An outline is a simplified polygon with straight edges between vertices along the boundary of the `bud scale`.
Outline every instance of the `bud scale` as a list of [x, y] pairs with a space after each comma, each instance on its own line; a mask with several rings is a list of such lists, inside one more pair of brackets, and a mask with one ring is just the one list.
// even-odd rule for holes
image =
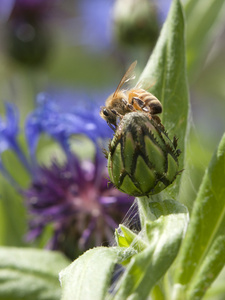
[[133, 196], [144, 196], [158, 193], [164, 189], [174, 181], [178, 173], [178, 158], [180, 151], [176, 149], [176, 137], [172, 142], [169, 138], [162, 124], [157, 122], [148, 114], [141, 112], [132, 112], [125, 115], [119, 124], [109, 147], [108, 164], [109, 175], [112, 182], [119, 190]]

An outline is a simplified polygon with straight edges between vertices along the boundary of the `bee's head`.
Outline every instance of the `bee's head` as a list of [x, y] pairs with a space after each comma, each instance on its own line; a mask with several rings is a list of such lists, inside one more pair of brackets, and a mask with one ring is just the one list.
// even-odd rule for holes
[[112, 124], [113, 125], [116, 127], [117, 121], [117, 117], [116, 112], [112, 109], [113, 110], [106, 108], [108, 107], [102, 107], [101, 106], [100, 115], [108, 124]]

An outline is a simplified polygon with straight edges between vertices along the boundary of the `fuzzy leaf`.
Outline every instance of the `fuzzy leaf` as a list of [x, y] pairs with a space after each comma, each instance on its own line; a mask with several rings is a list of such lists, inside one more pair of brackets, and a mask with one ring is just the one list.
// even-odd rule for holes
[[196, 276], [196, 280], [193, 281], [189, 288], [188, 294], [187, 297], [189, 299], [201, 299], [211, 284], [215, 279], [225, 265], [225, 236], [219, 236], [214, 242], [207, 255], [204, 261], [200, 267]]
[[61, 292], [60, 285], [58, 278], [58, 274], [61, 269], [66, 267], [69, 263], [67, 259], [59, 253], [55, 252], [34, 249], [24, 248], [20, 248], [0, 247], [0, 299], [5, 300], [28, 300], [32, 299], [39, 300], [55, 300], [60, 299]]
[[204, 296], [204, 300], [221, 300], [225, 299], [225, 284], [224, 286], [225, 278], [225, 266], [217, 278], [210, 287], [207, 291], [205, 295]]
[[[178, 148], [181, 149], [182, 153], [179, 160], [180, 169], [183, 169], [184, 165], [185, 149], [185, 144], [187, 128], [187, 122], [189, 106], [188, 99], [188, 92], [186, 74], [185, 45], [184, 39], [185, 33], [183, 11], [179, 0], [173, 0], [168, 17], [163, 27], [161, 34], [154, 50], [143, 72], [140, 77], [139, 82], [143, 82], [146, 87], [150, 84], [154, 84], [150, 91], [161, 101], [163, 108], [163, 112], [161, 116], [163, 124], [168, 132], [171, 139], [175, 136], [178, 137]], [[179, 188], [180, 175], [176, 180], [172, 190], [175, 198]]]
[[[175, 294], [177, 294], [177, 300], [184, 293], [188, 295], [187, 299], [200, 299], [221, 270], [225, 263], [225, 228], [225, 187], [224, 183], [225, 173], [225, 135], [224, 135], [206, 171], [195, 202], [186, 238], [183, 242], [175, 272]], [[207, 276], [207, 288], [204, 284]]]
[[145, 223], [144, 233], [146, 231], [146, 238], [148, 242], [148, 245], [142, 252], [138, 253], [132, 257], [121, 279], [116, 286], [116, 290], [118, 290], [114, 299], [116, 300], [135, 299], [146, 299], [152, 288], [168, 269], [175, 258], [177, 254], [187, 226], [188, 218], [188, 214], [187, 210], [184, 206], [173, 200], [165, 200], [161, 202], [151, 201], [147, 198], [138, 198], [139, 206], [141, 206], [144, 213], [149, 213], [155, 217], [155, 221]]
[[88, 300], [92, 299], [99, 300], [104, 300], [110, 284], [110, 280], [117, 260], [117, 248], [112, 248], [98, 247], [90, 250], [86, 252], [60, 273], [60, 278], [62, 286], [62, 300]]
[[207, 53], [207, 49], [212, 43], [212, 41], [218, 33], [218, 31], [214, 29], [218, 24], [220, 20], [220, 13], [223, 9], [224, 5], [224, 0], [207, 0], [209, 1], [201, 0], [188, 0], [185, 4], [185, 10], [187, 29], [187, 62], [188, 74], [191, 82], [195, 79], [198, 74], [198, 68], [202, 66]]
[[[144, 250], [139, 249], [140, 253], [132, 245], [124, 248], [109, 248], [101, 247], [89, 250], [60, 273], [63, 292], [62, 300], [86, 300], [93, 299], [97, 300], [110, 299], [121, 300], [126, 299], [130, 296], [138, 295], [138, 299], [145, 299], [154, 285], [167, 270], [176, 256], [182, 239], [187, 226], [188, 216], [187, 210], [184, 206], [173, 200], [166, 200], [160, 203], [154, 201], [150, 202], [145, 198], [143, 203], [151, 212], [155, 216], [156, 220], [152, 222], [146, 222], [143, 232], [147, 233]], [[119, 263], [126, 266], [124, 274], [115, 286], [115, 290], [111, 288], [111, 293], [109, 293], [115, 265]], [[130, 236], [129, 232], [123, 229], [124, 234]], [[138, 243], [141, 237], [137, 236]], [[135, 238], [132, 243], [135, 245]]]

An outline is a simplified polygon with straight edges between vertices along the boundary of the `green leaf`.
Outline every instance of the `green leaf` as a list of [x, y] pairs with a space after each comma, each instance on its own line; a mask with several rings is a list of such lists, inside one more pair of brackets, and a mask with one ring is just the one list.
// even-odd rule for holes
[[0, 247], [0, 299], [5, 300], [28, 300], [32, 299], [39, 300], [55, 300], [60, 299], [61, 292], [60, 285], [58, 278], [58, 274], [61, 269], [66, 267], [70, 263], [65, 257], [58, 253], [49, 251], [25, 248], [20, 248]]
[[112, 273], [115, 265], [117, 261], [118, 248], [112, 248], [100, 247], [98, 248], [92, 249], [86, 252], [60, 273], [60, 278], [62, 286], [62, 300], [88, 300], [92, 299], [97, 300], [104, 300], [106, 296], [110, 282]]
[[[174, 135], [178, 137], [178, 148], [181, 149], [182, 153], [179, 159], [180, 170], [184, 168], [185, 145], [187, 130], [187, 123], [189, 106], [188, 97], [188, 92], [186, 74], [185, 45], [184, 39], [185, 33], [183, 11], [179, 0], [173, 0], [168, 17], [163, 27], [161, 34], [154, 50], [143, 72], [140, 77], [139, 82], [144, 82], [148, 87], [150, 83], [154, 84], [150, 91], [161, 101], [163, 107], [162, 122], [172, 139]], [[173, 187], [168, 190], [173, 191], [174, 197], [178, 194], [180, 177], [178, 176]]]
[[[145, 223], [145, 229], [140, 233], [145, 235], [143, 251], [138, 252], [134, 236], [123, 227], [123, 233], [126, 237], [127, 247], [121, 248], [117, 247], [109, 248], [101, 247], [89, 250], [81, 256], [59, 274], [62, 286], [62, 300], [86, 300], [93, 299], [97, 300], [112, 299], [126, 299], [131, 296], [137, 295], [138, 299], [145, 299], [154, 285], [167, 270], [176, 256], [182, 239], [187, 226], [188, 218], [187, 210], [184, 206], [173, 200], [166, 200], [162, 202], [150, 201], [145, 197], [142, 202], [145, 207], [145, 211], [150, 210], [151, 214], [155, 216], [155, 221]], [[116, 264], [127, 264], [125, 271], [112, 294], [108, 293], [111, 283], [113, 272]], [[140, 240], [140, 236], [137, 236], [137, 244]]]
[[134, 232], [125, 226], [120, 224], [118, 229], [115, 230], [115, 235], [118, 246], [123, 247], [132, 247], [139, 252], [145, 249], [147, 245], [139, 235], [134, 233]]
[[0, 244], [10, 246], [20, 246], [24, 245], [23, 237], [26, 231], [26, 225], [25, 208], [20, 195], [12, 187], [3, 177], [0, 173]]
[[215, 279], [225, 265], [225, 236], [219, 236], [212, 245], [205, 259], [199, 269], [197, 275], [196, 273], [196, 278], [189, 287], [188, 295], [187, 298], [190, 299], [201, 299], [205, 292], [211, 284]]
[[223, 9], [224, 4], [224, 0], [207, 0], [209, 1], [201, 0], [190, 0], [185, 2], [185, 10], [187, 29], [187, 62], [188, 74], [191, 81], [195, 79], [200, 70], [198, 68], [202, 66], [207, 54], [207, 51], [213, 40], [218, 32], [215, 28], [218, 24], [221, 16], [220, 13]]
[[[7, 181], [3, 174], [0, 174], [0, 244], [10, 246], [20, 246], [25, 244], [23, 238], [26, 231], [26, 223], [27, 223], [25, 211], [26, 211], [21, 194], [19, 194], [18, 189], [22, 187], [26, 187], [30, 179], [28, 173], [14, 152], [10, 150], [8, 150], [1, 154], [1, 159], [2, 163], [9, 173], [18, 184], [17, 189], [12, 183]], [[22, 149], [26, 148], [25, 147], [25, 140], [23, 136], [19, 136], [19, 144]]]
[[[98, 300], [109, 299], [122, 300], [134, 295], [139, 299], [146, 299], [151, 289], [155, 284], [168, 269], [176, 256], [187, 226], [188, 218], [187, 210], [184, 206], [173, 200], [166, 200], [162, 202], [151, 201], [147, 197], [138, 200], [145, 209], [145, 212], [148, 211], [155, 217], [154, 221], [145, 223], [145, 227], [137, 238], [137, 244], [140, 240], [140, 235], [144, 240], [144, 250], [140, 252], [136, 251], [137, 246], [133, 235], [123, 227], [123, 233], [127, 238], [127, 242], [131, 241], [131, 244], [124, 248], [96, 248], [88, 251], [80, 257], [64, 270], [60, 274], [63, 292], [62, 300], [85, 300], [93, 299]], [[108, 294], [112, 276], [116, 263], [124, 263], [128, 264], [123, 275], [116, 285], [115, 291], [111, 294]]]
[[207, 286], [208, 288], [221, 270], [225, 262], [225, 247], [224, 243], [225, 239], [225, 187], [224, 183], [225, 173], [225, 135], [224, 135], [206, 171], [194, 205], [190, 223], [187, 233], [186, 238], [183, 243], [180, 252], [179, 259], [176, 266], [175, 275], [175, 294], [177, 294], [177, 299], [181, 299], [181, 294], [186, 294], [188, 299], [200, 299], [202, 295], [206, 292], [205, 281], [207, 276]]
[[134, 299], [146, 299], [152, 288], [157, 282], [166, 272], [175, 258], [177, 254], [187, 226], [188, 218], [188, 213], [186, 207], [173, 200], [165, 200], [161, 202], [151, 201], [146, 197], [138, 199], [139, 205], [141, 209], [141, 213], [149, 213], [156, 218], [151, 222], [146, 222], [142, 232], [144, 232], [146, 236], [146, 241], [148, 241], [148, 246], [141, 252], [133, 256], [116, 288], [118, 290], [114, 299], [117, 300]]
[[217, 278], [210, 287], [207, 291], [203, 299], [206, 300], [221, 300], [225, 299], [225, 284], [224, 286], [225, 278], [225, 266]]

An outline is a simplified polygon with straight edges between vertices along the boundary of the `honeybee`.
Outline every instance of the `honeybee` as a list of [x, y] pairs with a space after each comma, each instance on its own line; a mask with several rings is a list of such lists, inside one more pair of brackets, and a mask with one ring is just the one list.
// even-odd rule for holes
[[153, 118], [159, 123], [160, 121], [159, 117], [154, 115], [158, 114], [162, 112], [162, 106], [160, 102], [154, 95], [147, 91], [139, 87], [139, 84], [133, 88], [126, 90], [122, 90], [123, 85], [130, 80], [135, 78], [134, 74], [134, 70], [137, 63], [137, 61], [132, 63], [119, 83], [114, 93], [108, 97], [105, 103], [105, 106], [101, 107], [100, 114], [102, 118], [106, 120], [109, 126], [114, 130], [116, 129], [117, 125], [117, 117], [121, 118], [127, 113], [135, 111], [141, 111], [149, 114], [149, 116]]

